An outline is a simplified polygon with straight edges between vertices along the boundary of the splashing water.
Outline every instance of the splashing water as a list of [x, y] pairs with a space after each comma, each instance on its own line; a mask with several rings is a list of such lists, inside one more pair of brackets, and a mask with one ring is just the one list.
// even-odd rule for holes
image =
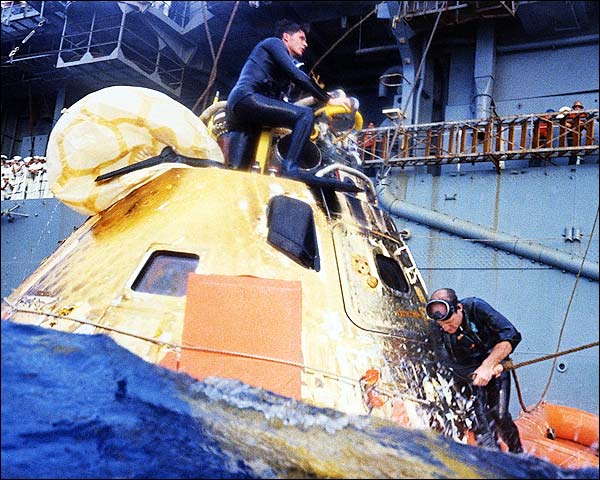
[[76, 335], [2, 321], [2, 478], [13, 478], [376, 478], [598, 478], [598, 469], [567, 470], [533, 457], [519, 456], [467, 446], [424, 431], [403, 429], [392, 423], [372, 417], [347, 415], [333, 410], [319, 408], [232, 380], [213, 378], [200, 382], [188, 376], [146, 363], [103, 335]]

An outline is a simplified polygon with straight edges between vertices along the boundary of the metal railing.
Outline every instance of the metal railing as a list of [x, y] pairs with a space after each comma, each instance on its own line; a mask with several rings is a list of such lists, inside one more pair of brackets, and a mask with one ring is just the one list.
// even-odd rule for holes
[[166, 85], [174, 91], [181, 87], [183, 81], [184, 65], [176, 56], [166, 48], [159, 48], [159, 42], [153, 44], [141, 37], [134, 31], [127, 27], [121, 16], [111, 16], [96, 20], [92, 17], [91, 22], [73, 24], [65, 25], [58, 54], [57, 68], [83, 64], [98, 61], [115, 59], [119, 48], [125, 58], [135, 65], [139, 71], [151, 78], [156, 75]]
[[28, 5], [26, 1], [2, 1], [0, 5], [1, 5], [1, 22], [7, 25], [10, 21], [15, 19], [24, 18], [27, 14], [31, 12], [35, 12], [34, 15], [39, 13]]
[[158, 0], [151, 3], [151, 7], [166, 17], [171, 19], [174, 22], [181, 27], [186, 27], [191, 18], [191, 2], [171, 1], [166, 1]]
[[499, 170], [501, 160], [536, 159], [544, 161], [550, 158], [597, 153], [599, 146], [596, 124], [598, 120], [598, 108], [579, 111], [575, 119], [571, 117], [572, 112], [563, 113], [559, 112], [496, 117], [485, 120], [471, 120], [395, 126], [361, 130], [362, 139], [375, 134], [375, 142], [368, 148], [362, 148], [361, 156], [365, 167], [383, 164], [401, 167], [483, 162], [493, 162]]
[[489, 1], [485, 2], [473, 1], [405, 1], [400, 3], [399, 11], [398, 15], [402, 18], [409, 20], [410, 19], [441, 12], [446, 12], [446, 23], [459, 23], [474, 18], [482, 17], [489, 18], [494, 17], [515, 16], [519, 2], [511, 1]]

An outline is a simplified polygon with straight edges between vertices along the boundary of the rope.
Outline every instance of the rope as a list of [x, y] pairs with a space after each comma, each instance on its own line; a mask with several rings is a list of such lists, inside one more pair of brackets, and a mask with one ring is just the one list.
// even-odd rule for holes
[[217, 349], [195, 345], [178, 344], [156, 339], [94, 322], [89, 321], [68, 316], [49, 312], [41, 312], [31, 309], [16, 307], [5, 298], [3, 299], [15, 312], [26, 313], [30, 313], [74, 322], [95, 327], [104, 330], [127, 336], [152, 343], [156, 345], [166, 347], [170, 350], [177, 352], [184, 350], [198, 351], [210, 353], [217, 353], [234, 356], [260, 360], [297, 367], [307, 371], [311, 371], [355, 385], [359, 385], [359, 381], [351, 377], [348, 377], [317, 368], [311, 367], [302, 363], [284, 359], [248, 353]]
[[206, 2], [202, 2], [202, 10], [204, 26], [211, 54], [213, 65], [216, 59], [216, 56], [209, 27], [208, 25], [207, 10]]
[[599, 346], [600, 342], [597, 341], [592, 343], [573, 348], [552, 354], [550, 354], [530, 360], [522, 362], [516, 364], [509, 360], [502, 362], [503, 370], [514, 370], [518, 368], [550, 359], [571, 353], [594, 347]]
[[[44, 313], [34, 310], [16, 307], [5, 298], [3, 299], [14, 311], [24, 313], [42, 314], [47, 316], [92, 326], [101, 329], [141, 340], [150, 342], [156, 345], [166, 347], [175, 353], [179, 359], [182, 350], [188, 350], [220, 354], [266, 361], [300, 368], [306, 372], [317, 373], [335, 380], [343, 382], [357, 388], [361, 388], [361, 380], [306, 365], [302, 363], [284, 359], [267, 356], [206, 347], [194, 345], [177, 344], [160, 340], [89, 321], [75, 318], [65, 315], [55, 314], [50, 312]], [[401, 392], [398, 385], [388, 386], [379, 383], [376, 388], [377, 392], [387, 397], [386, 402], [395, 396], [437, 409], [442, 408], [433, 401], [410, 396], [405, 392]]]
[[[537, 408], [544, 400], [550, 386], [554, 371], [556, 360], [554, 360], [552, 365], [547, 383], [540, 397], [540, 399], [531, 409], [527, 409], [523, 401], [518, 380], [516, 376], [515, 368], [547, 359], [551, 358], [555, 358], [561, 355], [582, 349], [597, 346], [599, 342], [595, 342], [584, 346], [562, 352], [558, 352], [539, 359], [523, 362], [512, 368], [512, 373], [521, 407], [525, 413], [529, 413]], [[600, 208], [597, 208], [596, 214], [584, 255], [582, 259], [570, 297], [564, 319], [561, 328], [556, 348], [559, 349], [567, 318], [581, 274], [594, 234], [599, 216]]]
[[345, 32], [322, 56], [317, 60], [309, 72], [309, 75], [312, 74], [321, 61], [337, 46], [340, 42], [356, 28], [360, 25], [378, 10], [374, 9], [362, 19]]
[[[167, 347], [175, 352], [179, 352], [183, 349], [211, 353], [217, 353], [272, 362], [296, 367], [322, 374], [338, 380], [343, 380], [354, 385], [360, 385], [360, 382], [353, 378], [344, 376], [327, 371], [307, 366], [303, 363], [266, 356], [198, 346], [194, 345], [176, 344], [159, 340], [93, 322], [44, 311], [43, 315], [64, 320], [68, 320], [98, 328]], [[523, 410], [528, 413], [537, 408], [542, 401], [549, 387], [554, 367], [554, 361], [549, 380], [541, 399], [532, 409], [528, 410], [525, 406], [519, 382], [516, 373], [516, 369], [533, 364], [600, 345], [599, 341], [587, 344], [515, 364], [510, 360], [501, 363], [504, 371], [511, 371], [520, 404]], [[4, 300], [15, 312], [41, 314], [35, 310], [19, 308], [12, 304], [5, 298]], [[585, 261], [598, 217], [598, 210], [588, 245], [581, 265]], [[559, 338], [559, 346], [562, 334], [575, 289], [574, 287]], [[380, 392], [389, 396], [393, 395], [393, 391], [384, 387], [378, 387]], [[575, 285], [577, 284], [581, 271], [581, 267]], [[397, 386], [393, 390], [399, 393]], [[425, 401], [421, 403], [430, 403]]]
[[[224, 43], [229, 31], [232, 22], [240, 2], [236, 1], [222, 40], [219, 50], [215, 56], [211, 38], [208, 31], [208, 27], [205, 26], [209, 44], [214, 63], [207, 85], [204, 91], [197, 100], [192, 108], [195, 113], [200, 103], [206, 96], [216, 77], [216, 67], [219, 60]], [[376, 12], [376, 9], [374, 9], [362, 19], [354, 25], [337, 40], [317, 61], [310, 70], [309, 75], [312, 74], [315, 69], [318, 65], [340, 42], [356, 28]]]
[[[217, 75], [217, 65], [219, 60], [226, 40], [228, 35], [235, 16], [240, 2], [236, 1], [233, 8], [220, 45], [215, 58], [214, 59], [213, 67], [211, 71], [207, 85], [203, 93], [199, 97], [193, 106], [192, 111], [196, 112], [197, 108], [207, 95], [215, 80]], [[208, 43], [212, 46], [210, 39]]]

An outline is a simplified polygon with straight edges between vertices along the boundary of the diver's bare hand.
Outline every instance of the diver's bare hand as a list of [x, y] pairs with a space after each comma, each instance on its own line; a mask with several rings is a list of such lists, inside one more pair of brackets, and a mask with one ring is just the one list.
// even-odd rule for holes
[[494, 375], [494, 369], [489, 367], [485, 365], [481, 365], [480, 367], [476, 369], [472, 375], [472, 382], [474, 386], [486, 386]]

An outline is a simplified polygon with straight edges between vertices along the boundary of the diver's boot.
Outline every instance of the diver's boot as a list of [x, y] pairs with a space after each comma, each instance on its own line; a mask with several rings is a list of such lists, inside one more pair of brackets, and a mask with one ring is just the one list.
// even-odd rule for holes
[[500, 422], [499, 426], [501, 427], [500, 432], [501, 437], [511, 453], [520, 454], [524, 452], [520, 438], [518, 429], [512, 420], [513, 419], [506, 419]]

